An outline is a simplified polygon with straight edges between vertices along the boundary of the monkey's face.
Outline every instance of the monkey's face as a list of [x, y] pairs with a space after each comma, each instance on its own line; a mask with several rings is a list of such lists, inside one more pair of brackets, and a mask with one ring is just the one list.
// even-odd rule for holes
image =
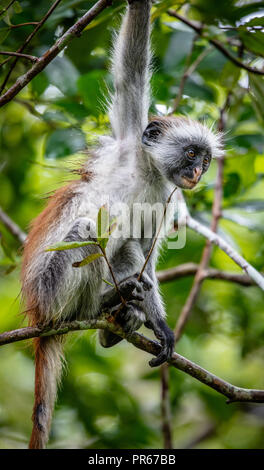
[[175, 154], [175, 159], [171, 159], [170, 165], [163, 165], [163, 168], [168, 179], [173, 182], [179, 187], [186, 189], [193, 189], [200, 180], [202, 176], [208, 169], [212, 158], [210, 148], [197, 143], [184, 145], [179, 151], [179, 145], [177, 145], [177, 157]]
[[155, 163], [165, 177], [179, 187], [186, 189], [193, 189], [200, 180], [202, 176], [208, 169], [211, 163], [212, 155], [216, 156], [220, 156], [222, 152], [220, 137], [198, 122], [185, 119], [186, 118], [162, 118], [161, 120], [153, 121], [149, 124], [143, 134], [142, 141], [143, 145], [152, 156]]

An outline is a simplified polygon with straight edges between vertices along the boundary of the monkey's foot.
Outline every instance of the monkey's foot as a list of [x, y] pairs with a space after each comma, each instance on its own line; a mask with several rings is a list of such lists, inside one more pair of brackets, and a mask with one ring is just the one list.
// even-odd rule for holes
[[115, 318], [117, 322], [122, 328], [126, 334], [130, 334], [137, 330], [141, 327], [145, 320], [145, 316], [144, 312], [140, 309], [138, 305], [133, 304], [133, 302], [128, 302], [127, 305], [120, 309], [120, 310], [115, 317]]
[[[126, 306], [123, 306], [120, 304], [114, 309], [111, 310], [111, 314], [114, 315], [116, 321], [122, 328], [127, 335], [132, 333], [141, 327], [145, 320], [144, 312], [140, 310], [138, 306], [133, 304], [133, 302], [128, 302]], [[99, 341], [102, 347], [107, 348], [111, 347], [122, 341], [123, 338], [107, 330], [99, 330]], [[115, 312], [117, 312], [116, 317]]]
[[159, 318], [155, 323], [148, 320], [145, 324], [145, 326], [153, 330], [157, 339], [159, 339], [162, 347], [161, 351], [157, 357], [152, 359], [149, 363], [150, 367], [155, 367], [160, 365], [170, 359], [174, 351], [175, 339], [173, 331], [169, 328], [163, 318]]

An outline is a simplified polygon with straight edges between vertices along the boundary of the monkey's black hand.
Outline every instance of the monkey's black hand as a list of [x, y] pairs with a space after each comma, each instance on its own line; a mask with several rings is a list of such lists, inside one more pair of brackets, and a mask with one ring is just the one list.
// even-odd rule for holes
[[150, 360], [149, 364], [152, 368], [160, 365], [170, 359], [174, 350], [175, 339], [173, 331], [169, 328], [163, 318], [159, 318], [156, 322], [149, 321], [145, 322], [145, 326], [153, 330], [156, 336], [160, 341], [162, 348], [162, 350], [158, 356]]
[[127, 278], [122, 281], [121, 282], [118, 287], [123, 298], [128, 301], [132, 300], [136, 300], [143, 301], [144, 299], [144, 291], [148, 291], [152, 288], [153, 284], [149, 277], [143, 273], [140, 282], [138, 279], [140, 273], [135, 273], [134, 275]]
[[103, 296], [101, 307], [103, 309], [110, 309], [120, 304], [120, 293], [124, 300], [129, 301], [133, 300], [142, 301], [144, 300], [144, 291], [147, 291], [151, 289], [153, 285], [149, 277], [143, 273], [140, 282], [138, 279], [139, 273], [136, 273], [120, 282], [118, 286], [119, 292], [114, 289], [108, 290]]

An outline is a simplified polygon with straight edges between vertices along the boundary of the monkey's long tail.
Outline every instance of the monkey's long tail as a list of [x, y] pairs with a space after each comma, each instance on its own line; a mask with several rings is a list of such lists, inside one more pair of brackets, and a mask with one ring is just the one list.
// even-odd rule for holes
[[32, 418], [33, 424], [33, 428], [29, 446], [30, 449], [41, 449], [45, 448], [48, 440], [52, 416], [57, 393], [57, 387], [61, 376], [63, 355], [62, 350], [62, 342], [61, 337], [51, 336], [53, 337], [47, 337], [37, 338], [34, 340], [35, 354], [35, 400]]

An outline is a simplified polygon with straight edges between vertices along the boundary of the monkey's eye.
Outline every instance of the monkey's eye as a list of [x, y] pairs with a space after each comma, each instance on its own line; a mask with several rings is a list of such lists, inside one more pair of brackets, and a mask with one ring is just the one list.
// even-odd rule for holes
[[204, 166], [205, 165], [208, 165], [209, 164], [209, 160], [206, 156], [203, 161]]
[[193, 149], [189, 149], [187, 152], [187, 156], [192, 159], [195, 157], [195, 153]]

